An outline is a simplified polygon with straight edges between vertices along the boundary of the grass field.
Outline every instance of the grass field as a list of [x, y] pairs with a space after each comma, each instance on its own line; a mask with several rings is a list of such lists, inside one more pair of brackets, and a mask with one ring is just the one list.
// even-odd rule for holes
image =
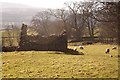
[[[114, 50], [112, 50], [112, 47], [117, 45], [96, 44], [92, 45], [86, 45], [84, 50], [81, 50], [79, 49], [77, 50], [84, 53], [84, 55], [75, 55], [67, 54], [60, 52], [42, 51], [23, 51], [17, 52], [19, 51], [13, 52], [3, 52], [2, 55], [2, 59], [3, 63], [2, 68], [2, 77], [5, 78], [17, 78], [15, 77], [23, 78], [27, 77], [34, 78], [71, 78], [117, 78], [118, 76], [118, 49]], [[112, 57], [111, 58], [109, 54], [105, 54], [105, 50], [106, 48], [110, 48], [111, 49], [110, 54], [114, 56]], [[69, 46], [69, 48], [74, 48], [74, 46]]]

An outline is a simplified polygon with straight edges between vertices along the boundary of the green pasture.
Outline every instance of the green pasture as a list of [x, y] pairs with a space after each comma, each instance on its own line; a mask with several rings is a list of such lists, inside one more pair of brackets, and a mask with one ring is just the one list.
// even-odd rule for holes
[[[94, 44], [92, 45], [86, 45], [83, 50], [79, 49], [79, 48], [80, 47], [76, 46], [78, 49], [77, 50], [84, 53], [84, 55], [77, 55], [67, 54], [62, 52], [52, 51], [24, 51], [6, 52], [2, 52], [2, 73], [2, 77], [5, 78], [18, 78], [16, 77], [23, 78], [29, 77], [32, 78], [117, 78], [118, 76], [118, 49], [112, 50], [112, 47], [117, 45], [99, 44]], [[106, 48], [110, 48], [110, 54], [105, 54], [105, 50]], [[70, 45], [67, 47], [72, 49], [75, 47], [74, 45]], [[111, 54], [114, 57], [110, 57]]]

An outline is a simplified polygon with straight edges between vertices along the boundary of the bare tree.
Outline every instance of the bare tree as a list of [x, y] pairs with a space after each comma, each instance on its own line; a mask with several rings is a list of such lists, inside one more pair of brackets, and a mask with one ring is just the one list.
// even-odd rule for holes
[[104, 27], [101, 27], [102, 29], [100, 33], [103, 37], [103, 34], [105, 36], [106, 34], [106, 37], [117, 37], [119, 24], [118, 25], [119, 21], [119, 11], [118, 4], [119, 6], [118, 2], [101, 2], [100, 5], [101, 3], [101, 7], [100, 7], [95, 10], [94, 11], [94, 15], [93, 13], [92, 18], [100, 22], [102, 24], [100, 25]]
[[[96, 19], [95, 21], [92, 17], [94, 7], [95, 9], [95, 4], [97, 3], [94, 2], [74, 2], [70, 3], [66, 3], [66, 4], [69, 9], [71, 13], [71, 15], [73, 15], [74, 28], [76, 29], [76, 39], [78, 39], [79, 40], [85, 30], [86, 29], [88, 29], [88, 32], [91, 38], [94, 38], [94, 36], [96, 32], [95, 33], [96, 29], [95, 31], [96, 27]], [[85, 28], [86, 26], [87, 28]]]
[[38, 13], [33, 17], [32, 22], [32, 26], [34, 26], [34, 27], [40, 35], [49, 35], [49, 31], [48, 28], [50, 20], [50, 15], [48, 11], [42, 11]]
[[58, 9], [56, 10], [50, 10], [52, 16], [53, 15], [54, 16], [61, 21], [62, 21], [64, 29], [68, 30], [67, 29], [67, 21], [69, 16], [69, 12], [67, 10], [63, 9]]
[[[36, 15], [33, 18], [32, 23], [36, 28], [40, 34], [44, 35], [49, 35], [50, 31], [50, 29], [49, 28], [54, 26], [54, 29], [55, 27], [57, 31], [58, 29], [58, 28], [62, 27], [61, 30], [64, 29], [68, 30], [67, 31], [67, 35], [69, 35], [69, 37], [74, 35], [77, 40], [81, 40], [79, 39], [84, 35], [88, 36], [88, 35], [92, 38], [90, 39], [94, 39], [94, 37], [97, 33], [97, 36], [105, 35], [101, 33], [105, 33], [110, 36], [112, 36], [107, 33], [109, 33], [113, 34], [114, 37], [118, 33], [117, 28], [117, 23], [119, 23], [118, 15], [119, 9], [118, 10], [118, 5], [117, 3], [101, 2], [68, 2], [66, 3], [65, 4], [66, 8], [69, 8], [67, 9], [60, 9], [45, 11], [40, 12]], [[104, 25], [105, 27], [102, 26]], [[57, 25], [58, 24], [60, 25]]]
[[70, 3], [65, 3], [65, 4], [68, 8], [71, 14], [71, 16], [73, 16], [74, 23], [73, 28], [75, 29], [76, 33], [76, 38], [78, 41], [80, 37], [79, 34], [80, 33], [78, 25], [78, 18], [77, 20], [78, 15], [80, 12], [80, 7], [83, 7], [77, 2], [68, 2]]
[[97, 24], [96, 19], [95, 21], [92, 17], [91, 19], [93, 12], [93, 11], [95, 7], [96, 3], [94, 2], [88, 2], [84, 3], [84, 8], [83, 12], [84, 14], [82, 15], [86, 16], [86, 20], [85, 18], [86, 22], [87, 25], [85, 26], [88, 28], [88, 32], [92, 40], [94, 39], [95, 32], [96, 26], [96, 22]]

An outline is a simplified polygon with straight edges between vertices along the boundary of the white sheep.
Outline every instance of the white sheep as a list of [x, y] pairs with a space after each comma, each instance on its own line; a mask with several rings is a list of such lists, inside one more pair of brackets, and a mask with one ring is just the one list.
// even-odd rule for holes
[[117, 49], [117, 47], [112, 47], [112, 50]]
[[106, 54], [110, 52], [110, 49], [108, 48], [107, 47], [105, 52]]
[[75, 46], [73, 50], [77, 51], [77, 46], [76, 48]]
[[79, 46], [80, 49], [84, 49], [84, 46]]
[[110, 57], [113, 57], [111, 54]]

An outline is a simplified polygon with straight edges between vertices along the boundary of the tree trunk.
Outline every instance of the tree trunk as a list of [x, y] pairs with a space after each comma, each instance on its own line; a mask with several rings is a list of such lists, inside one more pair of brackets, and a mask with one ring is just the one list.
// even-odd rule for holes
[[120, 29], [120, 2], [118, 2], [117, 7], [117, 23], [118, 31], [118, 35], [117, 42], [119, 46], [120, 44], [120, 31], [119, 33]]
[[91, 41], [94, 41], [94, 26], [91, 18], [88, 18], [88, 28], [89, 34], [91, 38]]

